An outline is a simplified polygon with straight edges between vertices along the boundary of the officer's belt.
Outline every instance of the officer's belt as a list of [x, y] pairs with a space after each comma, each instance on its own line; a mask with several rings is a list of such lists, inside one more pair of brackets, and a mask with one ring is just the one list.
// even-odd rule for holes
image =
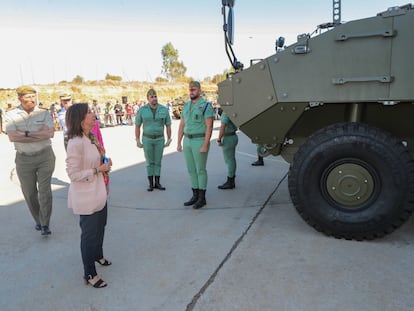
[[28, 156], [32, 157], [33, 156], [37, 156], [42, 154], [51, 149], [51, 148], [52, 147], [48, 146], [44, 148], [39, 151], [33, 152], [16, 152], [20, 155], [24, 156]]
[[162, 135], [152, 135], [144, 133], [143, 132], [143, 136], [144, 136], [148, 138], [155, 139], [160, 138], [165, 136], [161, 134]]
[[194, 138], [198, 138], [205, 137], [205, 134], [204, 133], [196, 134], [185, 134], [187, 133], [183, 134], [186, 135], [184, 136], [191, 139]]
[[230, 133], [225, 133], [224, 136], [231, 136], [236, 135], [236, 132], [228, 132]]

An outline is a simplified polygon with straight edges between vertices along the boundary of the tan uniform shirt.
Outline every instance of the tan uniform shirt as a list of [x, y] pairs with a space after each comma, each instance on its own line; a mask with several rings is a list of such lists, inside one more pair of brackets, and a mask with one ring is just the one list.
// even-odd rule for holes
[[[42, 126], [46, 125], [51, 128], [54, 128], [54, 123], [52, 118], [48, 110], [41, 109], [36, 106], [34, 110], [29, 114], [19, 106], [18, 107], [7, 112], [6, 111], [5, 126], [6, 132], [13, 131], [20, 131], [24, 132], [27, 131], [39, 131]], [[48, 139], [37, 142], [24, 143], [18, 142], [14, 142], [15, 150], [20, 153], [34, 153], [39, 151], [51, 145], [51, 139]]]

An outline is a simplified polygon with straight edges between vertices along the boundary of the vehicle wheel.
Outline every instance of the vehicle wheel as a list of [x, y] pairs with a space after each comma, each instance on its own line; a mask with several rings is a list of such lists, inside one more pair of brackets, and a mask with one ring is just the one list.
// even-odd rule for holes
[[381, 129], [358, 123], [343, 123], [330, 126], [320, 130], [308, 138], [295, 155], [289, 173], [289, 189], [293, 203], [302, 218], [317, 230], [338, 238], [361, 240], [380, 237], [393, 231], [401, 225], [408, 219], [414, 208], [414, 164], [408, 150], [403, 143], [389, 133]]

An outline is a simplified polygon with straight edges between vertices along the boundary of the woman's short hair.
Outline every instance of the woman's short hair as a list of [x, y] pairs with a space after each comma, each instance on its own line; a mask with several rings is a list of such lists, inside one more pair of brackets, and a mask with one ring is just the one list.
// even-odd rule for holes
[[68, 139], [70, 139], [74, 137], [79, 136], [81, 137], [83, 134], [83, 130], [81, 124], [82, 122], [85, 118], [88, 112], [89, 108], [87, 103], [77, 103], [70, 106], [66, 113], [65, 119], [66, 121], [67, 133]]

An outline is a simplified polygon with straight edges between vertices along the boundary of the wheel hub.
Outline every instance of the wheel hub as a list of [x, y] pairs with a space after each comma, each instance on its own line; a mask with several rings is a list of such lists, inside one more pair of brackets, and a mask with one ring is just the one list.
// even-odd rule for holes
[[326, 180], [327, 191], [334, 201], [346, 207], [352, 208], [360, 205], [367, 201], [371, 196], [374, 190], [374, 184], [372, 176], [367, 169], [360, 165], [352, 163], [345, 163], [347, 164], [342, 164], [335, 167], [329, 173]]

